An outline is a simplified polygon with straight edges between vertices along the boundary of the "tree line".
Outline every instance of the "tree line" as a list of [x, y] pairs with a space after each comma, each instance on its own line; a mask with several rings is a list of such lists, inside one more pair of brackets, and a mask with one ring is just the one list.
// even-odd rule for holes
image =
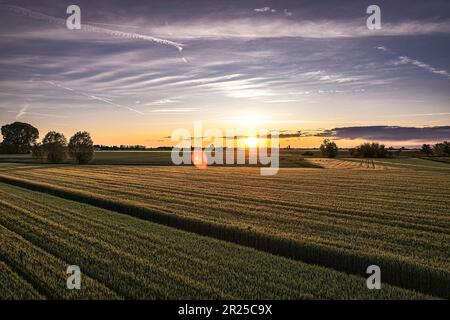
[[[94, 145], [89, 133], [85, 131], [80, 131], [74, 134], [68, 142], [64, 135], [61, 133], [53, 131], [48, 132], [40, 143], [36, 142], [40, 135], [38, 129], [29, 124], [20, 122], [15, 122], [1, 127], [1, 132], [3, 136], [3, 141], [0, 145], [0, 153], [7, 154], [27, 154], [31, 152], [32, 156], [38, 161], [44, 163], [62, 163], [66, 161], [68, 157], [72, 158], [77, 164], [87, 164], [93, 159], [95, 146], [101, 150], [145, 150], [145, 146], [129, 146], [111, 147]], [[373, 158], [384, 158], [393, 156], [393, 151], [381, 144], [374, 142], [362, 144], [355, 148], [349, 150], [350, 155], [354, 157]], [[434, 145], [423, 144], [420, 152], [425, 155], [430, 156], [450, 156], [450, 142], [445, 141]], [[321, 145], [320, 150], [323, 156], [333, 158], [337, 156], [339, 149], [335, 142], [326, 138]]]
[[445, 141], [441, 143], [438, 143], [432, 146], [428, 144], [423, 144], [421, 148], [421, 153], [422, 153], [428, 156], [434, 155], [435, 156], [450, 156], [450, 142]]
[[38, 129], [29, 124], [20, 122], [13, 122], [15, 123], [5, 125], [1, 127], [1, 132], [3, 136], [3, 141], [0, 145], [0, 153], [7, 154], [27, 154], [31, 153], [36, 160], [43, 163], [64, 163], [69, 157], [78, 164], [87, 164], [93, 159], [94, 153], [94, 145], [89, 133], [85, 131], [80, 131], [76, 133], [70, 138], [69, 143], [63, 134], [55, 131], [48, 132], [42, 140], [42, 142], [37, 142], [39, 135]]
[[[349, 149], [349, 154], [354, 157], [371, 158], [385, 158], [394, 156], [393, 149], [391, 148], [386, 148], [385, 145], [375, 142], [368, 142], [360, 145], [355, 148]], [[445, 157], [450, 156], [450, 142], [445, 141], [441, 143], [438, 143], [432, 146], [429, 144], [423, 144], [420, 151], [423, 154], [429, 156], [438, 156]], [[325, 139], [321, 145], [320, 150], [323, 156], [331, 158], [337, 157], [339, 149], [335, 142], [328, 139]], [[398, 153], [405, 148], [401, 148], [396, 152]]]

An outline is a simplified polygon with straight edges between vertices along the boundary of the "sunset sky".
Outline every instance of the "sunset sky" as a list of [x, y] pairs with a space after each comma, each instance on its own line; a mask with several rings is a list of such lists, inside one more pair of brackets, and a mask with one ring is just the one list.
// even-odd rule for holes
[[[191, 129], [194, 121], [202, 121], [205, 128], [260, 128], [281, 130], [284, 145], [307, 147], [317, 146], [324, 136], [333, 137], [341, 147], [352, 146], [364, 140], [374, 140], [395, 146], [413, 146], [450, 138], [450, 1], [260, 1], [72, 1], [0, 1], [0, 125], [16, 121], [27, 122], [37, 127], [43, 136], [49, 130], [61, 131], [68, 137], [78, 130], [88, 130], [98, 144], [140, 144], [150, 146], [173, 145], [169, 138], [172, 131], [178, 128]], [[71, 4], [79, 5], [83, 30], [69, 30], [56, 18], [67, 19], [66, 7]], [[366, 26], [366, 7], [377, 3], [381, 9], [382, 29], [369, 31]], [[163, 40], [153, 41], [143, 36], [156, 37]]]

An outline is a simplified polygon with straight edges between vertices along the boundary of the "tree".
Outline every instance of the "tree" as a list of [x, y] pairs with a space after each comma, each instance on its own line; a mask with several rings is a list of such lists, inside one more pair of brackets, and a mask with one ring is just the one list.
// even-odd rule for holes
[[389, 155], [389, 151], [386, 148], [384, 144], [378, 145], [380, 144], [376, 143], [377, 146], [376, 151], [376, 156], [379, 158], [384, 158], [388, 156]]
[[321, 150], [322, 155], [327, 157], [332, 158], [336, 157], [338, 153], [338, 148], [336, 144], [332, 141], [328, 139], [325, 139], [320, 147], [320, 152]]
[[368, 157], [366, 158], [374, 157], [374, 154], [372, 146], [370, 143], [364, 143], [355, 148], [355, 150], [354, 155], [357, 157]]
[[450, 156], [450, 142], [445, 141], [441, 143], [437, 143], [433, 148], [433, 153], [438, 156]]
[[67, 141], [63, 134], [53, 131], [47, 133], [42, 142], [42, 147], [44, 151], [47, 155], [47, 161], [50, 163], [62, 163], [66, 159], [66, 155]]
[[433, 153], [433, 151], [430, 145], [428, 144], [423, 144], [421, 148], [420, 152], [426, 155], [432, 155]]
[[14, 123], [2, 126], [1, 128], [1, 132], [3, 136], [2, 149], [2, 153], [21, 154], [25, 154], [30, 152], [31, 146], [35, 143], [39, 136], [39, 132], [36, 128], [29, 124], [20, 122], [14, 122]]
[[76, 163], [83, 164], [89, 163], [92, 159], [94, 155], [94, 149], [93, 142], [88, 132], [78, 132], [70, 138], [69, 145], [69, 153], [71, 157], [75, 159]]
[[31, 149], [32, 157], [36, 159], [38, 162], [43, 163], [44, 163], [47, 157], [47, 154], [43, 147], [41, 143], [37, 143], [33, 145]]
[[355, 148], [352, 154], [352, 155], [356, 157], [372, 158], [379, 157], [377, 158], [382, 158], [386, 157], [390, 154], [389, 153], [388, 149], [386, 149], [385, 145], [374, 142], [370, 143], [364, 143]]

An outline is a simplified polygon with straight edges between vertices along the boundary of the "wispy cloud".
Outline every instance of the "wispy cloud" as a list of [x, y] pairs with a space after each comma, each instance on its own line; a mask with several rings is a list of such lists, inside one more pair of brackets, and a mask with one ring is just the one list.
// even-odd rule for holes
[[378, 46], [374, 48], [377, 49], [381, 51], [388, 52], [392, 53], [392, 51], [386, 47], [382, 46]]
[[[263, 7], [261, 8], [257, 8], [253, 10], [253, 11], [261, 13], [277, 13], [278, 11], [279, 10], [269, 7]], [[294, 14], [287, 9], [285, 9], [281, 12], [287, 17], [289, 17], [293, 15]]]
[[287, 9], [284, 9], [283, 14], [284, 12], [284, 15], [288, 17], [293, 15], [294, 14]]
[[269, 12], [273, 13], [277, 12], [277, 10], [269, 7], [264, 7], [260, 8], [255, 8], [254, 11], [257, 12], [261, 12], [261, 13], [265, 12]]
[[163, 109], [157, 109], [149, 111], [152, 113], [187, 113], [192, 112], [199, 111], [199, 108], [165, 108]]
[[287, 103], [298, 102], [302, 100], [292, 99], [275, 99], [271, 100], [267, 100], [263, 102], [270, 103]]
[[180, 102], [180, 100], [176, 99], [161, 99], [159, 100], [158, 100], [150, 102], [143, 104], [145, 106], [158, 106], [163, 105], [172, 104]]
[[360, 78], [353, 76], [345, 76], [337, 74], [333, 74], [325, 73], [327, 72], [320, 70], [316, 70], [318, 71], [312, 71], [304, 73], [303, 72], [303, 76], [304, 76], [316, 79], [322, 81], [336, 83], [343, 83], [355, 81], [360, 80]]
[[450, 113], [449, 113], [443, 112], [445, 113], [423, 113], [405, 114], [401, 114], [382, 116], [385, 118], [395, 118], [412, 117], [430, 117], [441, 116], [445, 116], [450, 115]]
[[151, 27], [155, 34], [166, 36], [171, 34], [174, 39], [222, 39], [245, 38], [261, 39], [266, 38], [292, 37], [324, 39], [331, 38], [359, 38], [363, 37], [420, 35], [441, 34], [450, 34], [450, 21], [442, 21], [436, 22], [415, 20], [393, 23], [384, 23], [382, 29], [374, 31], [367, 28], [362, 19], [342, 20], [329, 20], [325, 19], [305, 20], [300, 21], [293, 19], [286, 19], [284, 13], [276, 16], [252, 18], [241, 19], [243, 18], [219, 19], [214, 20], [206, 18], [173, 23], [169, 26], [160, 26], [156, 25]]

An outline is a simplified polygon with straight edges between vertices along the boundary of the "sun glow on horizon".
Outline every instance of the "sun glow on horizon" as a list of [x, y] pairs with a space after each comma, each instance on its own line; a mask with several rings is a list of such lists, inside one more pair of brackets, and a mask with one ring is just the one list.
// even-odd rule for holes
[[254, 137], [249, 137], [245, 139], [245, 144], [250, 148], [255, 148], [259, 145], [259, 141], [260, 142], [258, 138]]

